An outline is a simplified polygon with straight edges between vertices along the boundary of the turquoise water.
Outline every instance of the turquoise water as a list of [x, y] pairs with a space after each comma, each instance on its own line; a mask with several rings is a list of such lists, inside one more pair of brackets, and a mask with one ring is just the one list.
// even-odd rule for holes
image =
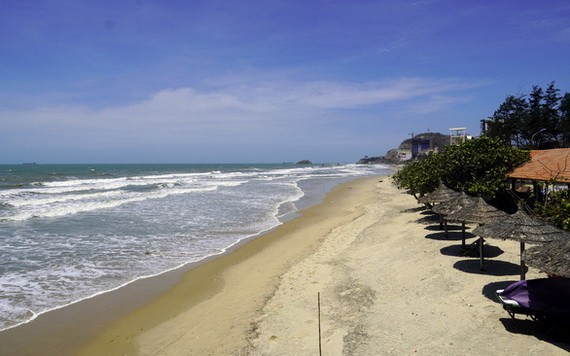
[[167, 165], [0, 165], [0, 319], [0, 330], [31, 320], [39, 314], [114, 289], [138, 279], [159, 274], [222, 252], [239, 241], [256, 235], [275, 227], [298, 209], [317, 202], [328, 189], [338, 182], [362, 176], [384, 174], [390, 170], [384, 166], [354, 165], [334, 165], [314, 166], [235, 164]]

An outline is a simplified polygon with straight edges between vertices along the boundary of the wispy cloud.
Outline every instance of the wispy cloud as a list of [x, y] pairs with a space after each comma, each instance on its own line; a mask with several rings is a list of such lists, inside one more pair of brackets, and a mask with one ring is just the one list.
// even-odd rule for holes
[[[3, 131], [6, 135], [27, 143], [66, 146], [75, 149], [90, 147], [149, 146], [175, 143], [189, 150], [195, 150], [198, 145], [211, 144], [226, 145], [230, 142], [240, 142], [243, 148], [252, 142], [262, 139], [267, 142], [285, 144], [294, 138], [295, 142], [325, 143], [343, 131], [342, 127], [351, 126], [349, 142], [359, 135], [358, 125], [365, 127], [371, 125], [365, 121], [374, 116], [374, 126], [379, 124], [378, 119], [391, 127], [396, 120], [403, 120], [407, 116], [446, 111], [465, 98], [465, 91], [480, 84], [447, 79], [401, 78], [383, 82], [354, 83], [325, 81], [295, 82], [291, 80], [234, 82], [213, 88], [201, 89], [187, 87], [162, 90], [135, 104], [119, 107], [96, 109], [80, 106], [56, 106], [0, 113], [3, 120]], [[18, 144], [16, 139], [3, 142], [8, 146]]]
[[466, 90], [479, 85], [475, 83], [465, 83], [449, 79], [402, 78], [384, 82], [355, 83], [322, 81], [297, 83], [288, 81], [235, 84], [214, 90], [187, 88], [166, 89], [156, 93], [147, 99], [128, 106], [108, 108], [96, 110], [78, 106], [48, 107], [25, 111], [15, 111], [2, 114], [9, 119], [8, 127], [73, 127], [82, 128], [130, 130], [137, 127], [155, 132], [174, 124], [178, 130], [191, 129], [220, 129], [220, 124], [235, 126], [243, 125], [264, 127], [264, 124], [274, 125], [279, 123], [288, 124], [303, 122], [323, 111], [330, 111], [340, 109], [361, 109], [376, 105], [413, 102], [419, 111], [424, 106], [427, 114], [455, 104]]
[[404, 101], [414, 99], [427, 99], [432, 95], [444, 93], [456, 92], [464, 90], [471, 86], [451, 80], [431, 80], [420, 78], [405, 78], [383, 83], [379, 82], [361, 83], [363, 84], [340, 83], [310, 83], [301, 87], [301, 94], [298, 98], [298, 102], [306, 105], [329, 109], [340, 108], [353, 108], [371, 105], [376, 105], [384, 103]]

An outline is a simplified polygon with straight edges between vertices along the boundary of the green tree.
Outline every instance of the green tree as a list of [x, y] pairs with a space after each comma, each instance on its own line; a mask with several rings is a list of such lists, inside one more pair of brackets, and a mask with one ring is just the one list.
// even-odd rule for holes
[[523, 124], [522, 136], [525, 141], [525, 146], [532, 148], [537, 148], [541, 146], [543, 141], [543, 131], [545, 128], [542, 103], [544, 96], [543, 90], [541, 87], [534, 85], [528, 100], [529, 105], [526, 120]]
[[518, 166], [524, 163], [530, 159], [529, 152], [512, 147], [498, 139], [486, 137], [482, 137], [477, 139], [469, 140], [460, 145], [447, 146], [442, 155], [441, 162], [442, 180], [450, 188], [475, 194], [483, 194], [494, 196], [499, 191], [508, 187], [508, 181], [506, 175]]
[[482, 133], [486, 136], [500, 139], [504, 142], [520, 148], [537, 149], [544, 149], [560, 147], [570, 147], [570, 98], [567, 92], [564, 96], [560, 96], [560, 90], [555, 87], [555, 82], [551, 82], [545, 91], [539, 86], [533, 86], [527, 100], [524, 96], [508, 96], [491, 117], [484, 121]]
[[558, 129], [560, 117], [559, 106], [561, 99], [559, 94], [560, 90], [554, 87], [554, 82], [551, 82], [545, 91], [544, 100], [542, 107], [542, 117], [544, 132], [545, 143], [542, 146], [546, 148], [558, 147], [559, 143], [560, 133]]
[[393, 176], [393, 180], [399, 188], [407, 189], [416, 199], [436, 189], [439, 184], [441, 175], [441, 155], [437, 154], [432, 154], [420, 158], [411, 162], [401, 169]]
[[570, 201], [567, 191], [560, 191], [549, 194], [545, 204], [538, 204], [534, 210], [535, 214], [565, 230], [570, 230]]
[[559, 109], [560, 113], [560, 117], [558, 123], [558, 130], [560, 134], [561, 147], [570, 147], [570, 93], [566, 93], [561, 99]]
[[523, 123], [527, 121], [526, 117], [528, 108], [528, 104], [523, 96], [516, 97], [511, 95], [510, 94], [494, 113], [486, 122], [485, 135], [493, 138], [497, 138], [507, 144], [512, 144], [520, 148], [524, 143], [521, 134], [521, 130]]
[[424, 159], [413, 162], [401, 169], [393, 178], [396, 184], [401, 188], [409, 189], [410, 193], [417, 197], [432, 191], [436, 188], [441, 181], [450, 188], [475, 194], [485, 194], [493, 197], [499, 191], [509, 187], [506, 175], [516, 167], [531, 159], [528, 152], [507, 145], [499, 139], [486, 137], [482, 137], [477, 139], [469, 140], [459, 145], [453, 145], [447, 146], [444, 152], [432, 155]]

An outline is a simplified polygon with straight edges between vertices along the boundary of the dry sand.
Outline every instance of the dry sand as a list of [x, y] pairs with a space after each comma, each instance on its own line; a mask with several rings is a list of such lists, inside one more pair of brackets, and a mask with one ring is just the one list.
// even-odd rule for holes
[[[319, 331], [316, 295], [320, 294], [322, 355], [436, 355], [519, 354], [553, 355], [567, 354], [570, 345], [548, 341], [538, 323], [527, 320], [511, 320], [492, 295], [494, 291], [518, 280], [518, 243], [489, 239], [487, 272], [480, 272], [477, 258], [458, 256], [460, 231], [455, 230], [447, 240], [412, 197], [396, 189], [386, 177], [357, 180], [340, 185], [327, 195], [323, 203], [304, 211], [301, 217], [288, 222], [271, 232], [242, 246], [231, 253], [204, 264], [186, 274], [184, 280], [167, 293], [106, 328], [82, 353], [89, 355], [317, 355], [319, 351]], [[543, 276], [537, 271], [530, 269], [527, 279]]]
[[[361, 201], [364, 213], [353, 221], [330, 232], [315, 254], [290, 269], [282, 278], [279, 288], [263, 309], [263, 314], [258, 320], [256, 337], [252, 341], [254, 355], [295, 355], [318, 354], [317, 295], [320, 291], [321, 304], [322, 354], [327, 355], [433, 355], [522, 354], [551, 355], [566, 354], [570, 346], [543, 341], [532, 334], [540, 331], [533, 322], [510, 320], [507, 314], [494, 299], [493, 292], [517, 280], [519, 256], [517, 242], [490, 240], [486, 252], [495, 257], [486, 262], [486, 272], [480, 272], [478, 259], [459, 256], [460, 231], [453, 232], [448, 241], [429, 216], [422, 213], [412, 197], [404, 194], [386, 180], [375, 187], [373, 200]], [[526, 276], [530, 279], [544, 276], [532, 270]]]

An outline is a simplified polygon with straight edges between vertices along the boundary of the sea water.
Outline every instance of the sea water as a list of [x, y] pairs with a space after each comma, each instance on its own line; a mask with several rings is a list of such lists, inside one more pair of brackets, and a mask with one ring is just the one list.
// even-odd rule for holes
[[327, 190], [341, 181], [363, 176], [385, 174], [390, 168], [380, 165], [309, 165], [196, 164], [192, 165], [0, 165], [0, 331], [31, 320], [39, 314], [118, 288], [135, 280], [156, 275], [223, 252], [241, 240], [258, 235], [279, 225], [299, 209], [318, 202]]

